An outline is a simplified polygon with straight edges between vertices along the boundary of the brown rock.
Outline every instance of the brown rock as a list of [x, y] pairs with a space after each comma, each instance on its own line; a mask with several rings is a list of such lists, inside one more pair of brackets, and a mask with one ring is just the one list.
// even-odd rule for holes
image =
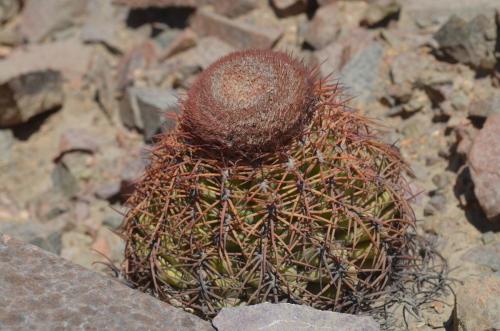
[[82, 151], [91, 153], [95, 153], [98, 149], [98, 142], [95, 137], [95, 136], [90, 133], [84, 129], [78, 128], [74, 128], [68, 129], [61, 135], [59, 150], [60, 155], [59, 156], [65, 153], [75, 151]]
[[474, 191], [477, 198], [487, 217], [491, 220], [497, 220], [500, 216], [500, 113], [492, 116], [488, 117], [483, 127], [474, 139], [469, 154], [468, 163], [470, 168], [471, 176], [475, 186]]
[[223, 16], [217, 14], [207, 9], [201, 9], [196, 15], [193, 20], [192, 26], [194, 31], [199, 34], [204, 36], [209, 35], [215, 36], [236, 48], [242, 49], [253, 48], [271, 48], [282, 35], [282, 30], [274, 28], [254, 26], [247, 23], [229, 19]]
[[151, 68], [157, 61], [157, 50], [155, 45], [152, 41], [147, 41], [142, 44], [136, 46], [126, 53], [119, 62], [117, 68], [117, 88], [122, 92], [128, 85], [133, 85], [134, 80], [141, 79], [147, 69]]
[[307, 9], [307, 0], [271, 0], [270, 2], [272, 7], [275, 11], [278, 17], [284, 17], [288, 16], [295, 15], [305, 12]]
[[195, 46], [197, 41], [197, 37], [195, 33], [191, 29], [187, 28], [178, 34], [161, 53], [159, 56], [159, 61], [163, 61], [168, 58], [174, 55], [184, 51], [190, 48]]

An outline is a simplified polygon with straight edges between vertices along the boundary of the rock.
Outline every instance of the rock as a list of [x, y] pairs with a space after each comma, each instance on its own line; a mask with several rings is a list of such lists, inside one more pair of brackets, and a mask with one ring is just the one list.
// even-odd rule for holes
[[370, 316], [358, 316], [327, 311], [322, 311], [306, 306], [296, 305], [285, 303], [274, 304], [268, 303], [264, 303], [250, 306], [244, 306], [232, 308], [223, 308], [220, 313], [216, 316], [212, 322], [215, 328], [219, 331], [230, 331], [234, 330], [247, 331], [254, 330], [277, 331], [303, 331], [307, 330], [356, 331], [361, 331], [380, 330], [379, 326]]
[[350, 61], [369, 44], [373, 43], [373, 35], [364, 29], [357, 28], [353, 30], [349, 33], [319, 51], [315, 52], [314, 57], [317, 63], [321, 63], [321, 74], [324, 76], [334, 74], [336, 77], [346, 64]]
[[127, 195], [132, 193], [135, 188], [135, 185], [137, 181], [144, 172], [148, 163], [149, 159], [142, 157], [137, 157], [127, 162], [120, 174], [121, 184], [121, 191], [123, 195]]
[[26, 0], [21, 15], [21, 20], [20, 29], [23, 36], [30, 42], [39, 42], [49, 38], [56, 32], [66, 29], [82, 18], [87, 5], [87, 1], [59, 0], [44, 0], [43, 2], [36, 0]]
[[490, 268], [492, 272], [496, 272], [500, 271], [500, 242], [485, 245], [476, 247], [470, 249], [463, 255], [463, 259], [470, 262]]
[[421, 0], [417, 1], [411, 0], [399, 0], [401, 6], [401, 10], [399, 22], [400, 27], [408, 29], [413, 29], [417, 27], [427, 28], [433, 26], [441, 25], [453, 15], [469, 20], [480, 14], [490, 15], [495, 12], [495, 9], [499, 8], [499, 2], [496, 0], [444, 0], [437, 1], [433, 0]]
[[96, 259], [96, 255], [91, 251], [91, 247], [93, 240], [91, 236], [79, 232], [73, 231], [70, 231], [63, 233], [61, 240], [62, 242], [61, 257], [87, 268], [92, 268], [92, 264]]
[[392, 18], [397, 17], [400, 11], [401, 7], [397, 0], [383, 0], [370, 3], [363, 16], [361, 20], [362, 25], [370, 27], [373, 27], [384, 23]]
[[445, 56], [457, 62], [467, 64], [476, 69], [483, 70], [494, 70], [496, 62], [495, 50], [497, 39], [497, 26], [493, 15], [479, 15], [468, 22], [463, 19], [453, 15], [441, 28], [434, 36], [439, 45], [439, 51]]
[[[162, 48], [158, 57], [159, 61], [163, 61], [168, 58], [174, 55], [182, 52], [196, 46], [197, 40], [197, 36], [191, 29], [187, 28], [181, 32], [177, 32], [176, 30], [166, 30], [163, 34], [158, 36], [155, 40], [161, 44]], [[162, 35], [167, 38], [160, 39]], [[175, 31], [175, 33], [171, 32]]]
[[102, 226], [98, 231], [95, 242], [92, 245], [92, 249], [100, 253], [108, 258], [112, 261], [116, 263], [121, 263], [123, 260], [123, 256], [125, 249], [125, 244], [124, 240], [114, 233], [108, 228]]
[[282, 35], [282, 31], [276, 28], [256, 26], [247, 23], [229, 19], [213, 12], [207, 9], [200, 9], [195, 16], [192, 23], [192, 27], [195, 32], [202, 36], [212, 35], [236, 48], [242, 49], [255, 48], [271, 48]]
[[307, 25], [304, 37], [304, 42], [316, 49], [321, 49], [323, 48], [335, 40], [342, 34], [348, 34], [352, 30], [358, 27], [363, 14], [368, 5], [364, 2], [336, 2], [331, 5], [320, 7], [316, 12], [312, 20]]
[[0, 25], [3, 24], [8, 21], [15, 17], [19, 12], [22, 6], [22, 4], [20, 0], [4, 0], [0, 2]]
[[474, 191], [477, 198], [487, 217], [491, 220], [496, 219], [500, 217], [500, 114], [496, 114], [488, 117], [483, 127], [474, 139], [468, 155], [468, 162], [470, 169], [471, 177], [474, 183]]
[[500, 316], [498, 313], [500, 309], [500, 281], [500, 277], [490, 276], [481, 278], [467, 278], [462, 286], [460, 286], [456, 292], [456, 304], [454, 318], [454, 329], [460, 331], [491, 330], [496, 330], [500, 329]]
[[63, 154], [76, 151], [80, 151], [84, 152], [93, 153], [97, 152], [98, 150], [99, 143], [96, 137], [86, 130], [81, 128], [71, 128], [64, 131], [61, 136], [60, 140], [59, 149], [59, 155], [55, 158], [60, 158]]
[[273, 8], [275, 12], [278, 17], [284, 17], [288, 16], [295, 15], [305, 12], [307, 9], [307, 0], [270, 0], [271, 7]]
[[175, 126], [175, 122], [172, 118], [178, 111], [178, 102], [176, 92], [172, 90], [157, 89], [151, 88], [131, 87], [127, 89], [126, 95], [122, 101], [120, 109], [121, 119], [126, 126], [132, 128], [136, 128], [143, 131], [145, 140], [149, 141], [160, 131], [166, 131], [171, 129]]
[[0, 222], [0, 233], [7, 234], [17, 238], [25, 242], [36, 246], [46, 251], [56, 254], [60, 254], [62, 247], [61, 235], [63, 227], [65, 224], [59, 220], [54, 220], [50, 222], [42, 224], [43, 223], [37, 223], [28, 220], [27, 222]]
[[64, 94], [62, 86], [62, 76], [59, 72], [48, 69], [19, 75], [3, 83], [0, 83], [0, 103], [1, 107], [0, 116], [0, 127], [7, 127], [17, 125], [26, 122], [35, 116], [61, 106], [64, 99]]
[[30, 245], [24, 244], [6, 235], [0, 235], [0, 303], [3, 307], [0, 313], [0, 328], [11, 330], [24, 330], [28, 329], [47, 330], [65, 329], [156, 330], [214, 330], [209, 322], [204, 321], [197, 317], [160, 301], [151, 296], [129, 288], [114, 280], [97, 274]]
[[216, 12], [222, 15], [232, 18], [242, 15], [256, 8], [258, 4], [258, 0], [241, 0], [237, 1], [231, 0], [218, 0], [213, 3], [214, 8]]
[[127, 86], [133, 85], [136, 80], [144, 79], [145, 72], [156, 64], [157, 60], [157, 50], [155, 44], [149, 41], [148, 41], [136, 46], [127, 52], [121, 59], [117, 67], [117, 87], [121, 93], [123, 92]]
[[97, 198], [104, 200], [112, 200], [119, 196], [121, 188], [121, 185], [119, 181], [109, 181], [111, 182], [104, 183], [98, 186], [94, 193]]
[[113, 62], [109, 55], [103, 52], [96, 52], [92, 58], [88, 78], [89, 80], [95, 88], [95, 94], [96, 100], [103, 111], [108, 117], [114, 120], [117, 113], [118, 103], [116, 99], [117, 95], [117, 84], [114, 70], [108, 69], [113, 67]]
[[121, 10], [115, 6], [112, 5], [111, 1], [87, 0], [87, 6], [86, 10], [87, 14], [81, 30], [81, 40], [88, 43], [102, 43], [112, 49], [123, 52], [125, 50], [123, 41], [120, 37], [121, 22], [125, 22], [127, 11], [125, 10]]
[[355, 96], [357, 101], [365, 102], [373, 98], [373, 94], [379, 75], [379, 70], [385, 50], [382, 44], [378, 42], [374, 42], [358, 53], [344, 66], [340, 74], [340, 79], [342, 83], [349, 88], [348, 92], [350, 95]]
[[14, 137], [11, 130], [0, 130], [0, 168], [10, 163], [11, 159], [11, 152], [12, 146], [14, 142]]
[[202, 6], [207, 4], [211, 4], [214, 0], [114, 0], [113, 2], [117, 4], [124, 5], [128, 7], [136, 9], [137, 8], [143, 8], [156, 7], [160, 8], [169, 7], [195, 7]]
[[473, 117], [482, 118], [486, 118], [491, 115], [495, 114], [500, 113], [500, 91], [497, 89], [490, 86], [485, 88], [481, 88], [479, 84], [474, 85], [474, 91], [472, 94], [472, 99], [468, 108], [468, 112], [469, 116]]
[[65, 80], [68, 80], [73, 87], [78, 84], [86, 73], [87, 75], [90, 58], [90, 48], [85, 46], [77, 39], [69, 39], [52, 43], [36, 44], [26, 46], [15, 50], [5, 59], [0, 61], [0, 83], [6, 82], [19, 76], [36, 72], [42, 72], [50, 70], [61, 73]]
[[53, 171], [51, 175], [53, 186], [56, 190], [61, 192], [64, 196], [69, 197], [74, 197], [79, 190], [79, 186], [77, 178], [73, 175], [67, 165], [62, 162], [57, 162]]

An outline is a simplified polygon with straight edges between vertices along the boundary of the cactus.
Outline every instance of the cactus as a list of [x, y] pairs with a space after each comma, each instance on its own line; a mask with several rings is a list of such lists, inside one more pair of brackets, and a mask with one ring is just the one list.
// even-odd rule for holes
[[408, 169], [395, 148], [378, 140], [374, 130], [376, 124], [347, 106], [340, 85], [319, 77], [319, 73], [285, 53], [263, 50], [251, 50], [233, 53], [216, 61], [199, 76], [181, 103], [182, 112], [176, 131], [160, 136], [153, 149], [151, 163], [128, 202], [130, 209], [121, 228], [127, 241], [123, 271], [130, 282], [170, 303], [187, 309], [210, 319], [223, 307], [264, 302], [290, 302], [344, 312], [356, 312], [369, 305], [390, 284], [395, 268], [405, 261], [409, 240], [407, 234], [414, 224], [414, 215], [407, 201], [409, 190], [403, 176]]

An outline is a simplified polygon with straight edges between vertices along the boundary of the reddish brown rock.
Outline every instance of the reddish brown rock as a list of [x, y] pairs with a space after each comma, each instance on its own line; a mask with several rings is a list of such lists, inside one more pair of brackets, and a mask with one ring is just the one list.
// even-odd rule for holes
[[271, 48], [281, 36], [282, 32], [280, 29], [255, 26], [247, 23], [229, 19], [223, 16], [217, 14], [207, 9], [203, 9], [198, 12], [194, 18], [192, 26], [195, 32], [201, 35], [210, 35], [215, 36], [236, 48], [242, 49], [255, 48]]
[[471, 176], [475, 186], [474, 190], [475, 194], [487, 217], [491, 220], [498, 220], [500, 217], [500, 113], [492, 116], [488, 117], [483, 127], [474, 139], [469, 154], [468, 163], [470, 168]]

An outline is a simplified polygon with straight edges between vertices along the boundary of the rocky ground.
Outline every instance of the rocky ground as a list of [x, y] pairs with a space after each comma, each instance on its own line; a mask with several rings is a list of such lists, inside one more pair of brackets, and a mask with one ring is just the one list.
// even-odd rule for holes
[[470, 330], [500, 329], [500, 115], [500, 3], [496, 0], [367, 0], [363, 1], [331, 0], [118, 0], [114, 1], [90, 0], [0, 0], [0, 232], [11, 234], [86, 267], [100, 271], [106, 270], [98, 261], [121, 262], [124, 243], [113, 231], [119, 226], [125, 208], [123, 203], [148, 160], [148, 148], [155, 134], [173, 128], [178, 100], [201, 71], [217, 58], [233, 50], [248, 48], [273, 48], [295, 54], [311, 65], [319, 65], [323, 74], [339, 79], [353, 99], [351, 105], [384, 125], [383, 139], [398, 146], [413, 170], [414, 203], [419, 233], [430, 239], [448, 263], [452, 291], [435, 300], [418, 314], [411, 313], [390, 323], [394, 329], [427, 330], [431, 329]]

